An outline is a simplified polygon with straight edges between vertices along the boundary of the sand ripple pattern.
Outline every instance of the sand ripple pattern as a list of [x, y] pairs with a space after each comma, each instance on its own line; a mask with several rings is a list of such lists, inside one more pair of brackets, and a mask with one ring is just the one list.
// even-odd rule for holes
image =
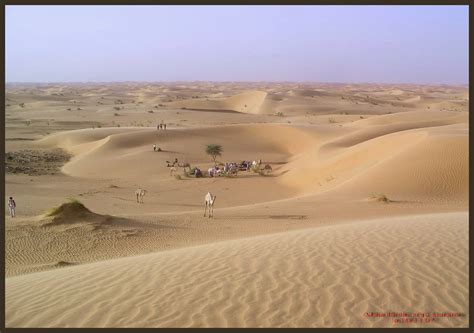
[[454, 311], [466, 313], [466, 317], [438, 319], [430, 324], [398, 324], [399, 327], [468, 327], [468, 212], [422, 215], [363, 221], [355, 223], [320, 227], [216, 243], [41, 272], [6, 279], [6, 327], [303, 327], [394, 327], [387, 318], [373, 319], [364, 317], [365, 312], [409, 311], [436, 312]]

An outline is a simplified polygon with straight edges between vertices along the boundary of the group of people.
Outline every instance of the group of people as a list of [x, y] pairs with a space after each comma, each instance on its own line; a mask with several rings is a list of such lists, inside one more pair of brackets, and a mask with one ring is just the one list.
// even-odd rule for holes
[[161, 123], [157, 125], [157, 130], [161, 130], [162, 129], [166, 130], [166, 123]]
[[167, 163], [167, 167], [174, 167], [174, 166], [179, 164], [178, 159], [179, 158], [174, 158], [176, 159], [172, 162], [168, 161], [166, 161]]

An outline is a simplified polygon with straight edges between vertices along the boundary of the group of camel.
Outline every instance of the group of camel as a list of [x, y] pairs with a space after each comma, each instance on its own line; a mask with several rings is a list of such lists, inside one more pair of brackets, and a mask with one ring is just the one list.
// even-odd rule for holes
[[[237, 176], [238, 172], [243, 170], [248, 171], [252, 169], [262, 171], [266, 174], [272, 172], [272, 168], [270, 164], [266, 164], [262, 169], [261, 166], [261, 160], [255, 160], [251, 164], [250, 162], [234, 163], [236, 162], [229, 163], [225, 163], [223, 168], [216, 166], [211, 167], [207, 171], [208, 177], [214, 177], [224, 175], [226, 174], [229, 175]], [[177, 171], [177, 167], [182, 167], [185, 172], [187, 168], [191, 171], [191, 167], [189, 163], [184, 163], [182, 164], [178, 163], [176, 158], [175, 162], [171, 166], [169, 160], [167, 166], [170, 167], [170, 176], [173, 176]], [[200, 176], [203, 176], [199, 168], [195, 168], [195, 172], [199, 172]]]
[[[239, 170], [248, 170], [252, 169], [262, 170], [267, 173], [272, 171], [272, 167], [268, 164], [261, 168], [261, 160], [251, 162], [234, 163], [226, 163], [223, 169], [218, 168], [220, 167], [215, 166], [208, 169], [208, 174], [211, 178], [223, 174], [237, 175]], [[216, 195], [212, 195], [209, 191], [205, 196], [204, 201], [205, 208], [204, 217], [206, 217], [207, 212], [209, 218], [213, 217], [213, 209], [216, 197]], [[191, 171], [191, 167], [189, 163], [184, 163], [180, 164], [176, 158], [173, 163], [167, 162], [170, 169], [170, 175], [173, 175], [177, 170], [177, 166], [182, 167], [185, 171], [188, 167]], [[139, 187], [135, 192], [137, 203], [144, 203], [143, 199], [147, 192], [148, 191]]]
[[[213, 207], [215, 202], [216, 196], [217, 195], [212, 195], [209, 191], [205, 196], [205, 208], [204, 217], [206, 217], [206, 213], [208, 210], [208, 216], [209, 218], [213, 217]], [[143, 199], [145, 195], [147, 192], [147, 190], [140, 188], [138, 188], [135, 192], [137, 203], [144, 203]]]

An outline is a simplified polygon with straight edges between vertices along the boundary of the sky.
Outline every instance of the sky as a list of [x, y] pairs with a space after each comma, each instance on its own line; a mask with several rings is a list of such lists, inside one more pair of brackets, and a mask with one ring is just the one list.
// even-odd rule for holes
[[6, 82], [58, 82], [165, 81], [281, 81], [308, 82], [464, 84], [468, 83], [468, 6], [116, 6], [10, 6], [6, 7]]

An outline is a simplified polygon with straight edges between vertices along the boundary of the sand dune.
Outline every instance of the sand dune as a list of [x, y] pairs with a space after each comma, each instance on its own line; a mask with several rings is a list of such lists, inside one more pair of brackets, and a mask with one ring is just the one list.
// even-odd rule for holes
[[188, 100], [173, 102], [167, 104], [169, 107], [202, 110], [210, 110], [231, 111], [255, 114], [257, 114], [261, 112], [260, 108], [265, 99], [267, 93], [259, 91], [250, 91], [228, 97], [220, 98]]
[[[103, 178], [105, 174], [110, 178], [126, 177], [139, 182], [153, 182], [148, 175], [157, 175], [168, 178], [169, 171], [165, 163], [177, 156], [183, 161], [206, 168], [209, 163], [209, 158], [204, 151], [205, 144], [211, 143], [208, 137], [225, 147], [225, 160], [235, 161], [261, 159], [275, 163], [284, 163], [281, 167], [276, 166], [275, 175], [283, 175], [275, 181], [292, 189], [286, 196], [295, 191], [306, 194], [324, 191], [352, 181], [354, 192], [359, 196], [381, 191], [405, 200], [467, 200], [467, 174], [468, 167], [467, 150], [468, 134], [466, 124], [467, 115], [444, 112], [432, 112], [433, 116], [428, 118], [420, 112], [401, 113], [360, 120], [346, 125], [346, 135], [332, 136], [315, 128], [274, 125], [240, 125], [168, 131], [157, 131], [153, 129], [100, 129], [65, 132], [40, 140], [39, 145], [54, 147], [62, 147], [75, 154], [74, 158], [62, 168], [63, 172], [72, 176], [92, 178]], [[164, 151], [160, 153], [153, 153], [150, 148], [156, 142]], [[454, 144], [455, 149], [449, 151], [449, 159], [443, 158], [446, 148]]]
[[[366, 84], [261, 83], [213, 82], [145, 83], [127, 82], [114, 84], [87, 84], [11, 85], [6, 88], [6, 164], [12, 166], [5, 175], [7, 197], [13, 195], [17, 202], [17, 217], [5, 217], [6, 289], [6, 324], [12, 327], [394, 327], [391, 319], [365, 317], [366, 312], [408, 311], [465, 313], [461, 318], [439, 318], [429, 323], [396, 324], [395, 327], [468, 327], [468, 246], [469, 116], [468, 87]], [[178, 159], [205, 170], [214, 164], [205, 151], [205, 144], [222, 144], [223, 150], [218, 162], [236, 162], [260, 159], [274, 169], [269, 175], [243, 170], [237, 176], [193, 178], [178, 168], [179, 177], [171, 176], [166, 162]], [[204, 195], [209, 191], [217, 195], [214, 218], [203, 217]], [[136, 203], [136, 187], [148, 189], [143, 204]], [[162, 121], [168, 125], [166, 132], [155, 128]], [[152, 144], [159, 146], [161, 152], [153, 152]], [[69, 197], [80, 201], [66, 202]]]
[[434, 322], [409, 325], [416, 327], [467, 327], [468, 240], [467, 235], [468, 213], [453, 213], [438, 215], [425, 215], [369, 221], [329, 227], [324, 227], [212, 244], [190, 248], [65, 268], [6, 279], [6, 327], [272, 327], [403, 327], [407, 324], [393, 324], [388, 318], [367, 318], [364, 313], [393, 311], [408, 312], [460, 312], [466, 315], [460, 318], [438, 318]]

